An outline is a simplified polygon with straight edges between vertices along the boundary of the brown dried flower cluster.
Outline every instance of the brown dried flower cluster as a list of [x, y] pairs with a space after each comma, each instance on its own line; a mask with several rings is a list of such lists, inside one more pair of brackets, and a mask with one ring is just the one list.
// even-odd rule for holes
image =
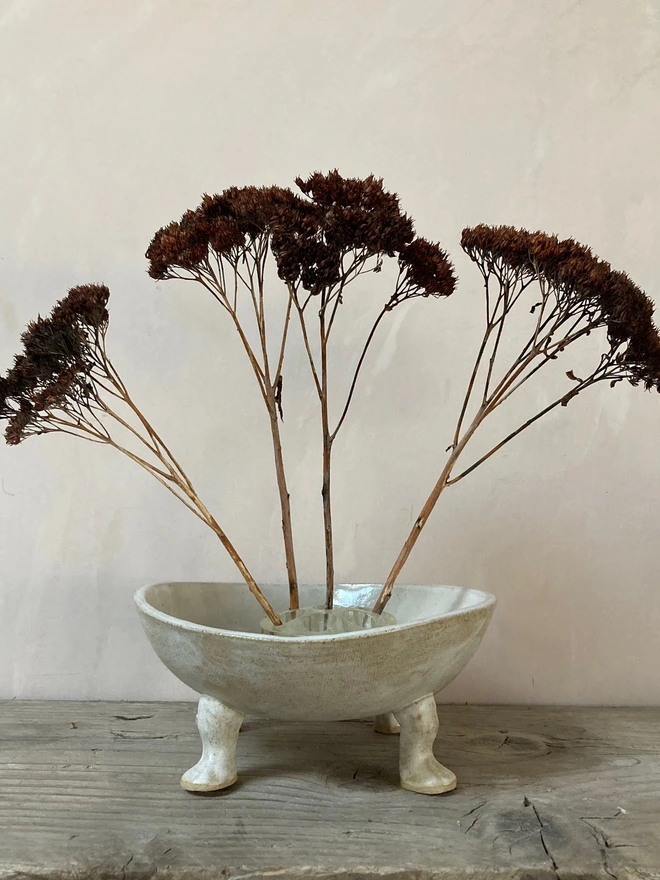
[[289, 190], [278, 187], [233, 187], [218, 195], [205, 195], [198, 209], [186, 211], [180, 220], [171, 223], [156, 233], [146, 252], [151, 277], [161, 280], [176, 276], [177, 270], [194, 271], [208, 259], [209, 249], [234, 263], [254, 238], [270, 232], [283, 212], [298, 209], [300, 200]]
[[[259, 236], [268, 237], [280, 278], [294, 287], [301, 287], [314, 294], [340, 283], [372, 257], [398, 256], [402, 267], [407, 273], [408, 288], [422, 295], [449, 295], [455, 284], [446, 256], [439, 248], [422, 239], [416, 239], [411, 218], [402, 212], [396, 195], [385, 190], [381, 180], [371, 176], [364, 179], [344, 178], [336, 170], [326, 174], [316, 173], [305, 179], [295, 180], [304, 197], [280, 187], [233, 187], [218, 195], [205, 195], [200, 206], [157, 232], [146, 253], [149, 263], [149, 274], [156, 279], [179, 277], [178, 272], [194, 273], [207, 267], [210, 252], [234, 265]], [[374, 272], [381, 267], [376, 261]]]
[[[282, 187], [232, 187], [217, 195], [205, 195], [200, 205], [158, 231], [147, 249], [150, 275], [156, 279], [180, 278], [200, 282], [233, 320], [268, 411], [282, 518], [282, 526], [291, 608], [300, 607], [290, 502], [281, 435], [283, 373], [291, 322], [297, 320], [320, 405], [322, 453], [321, 491], [326, 562], [326, 607], [332, 608], [335, 579], [331, 482], [333, 446], [351, 405], [360, 374], [380, 324], [397, 305], [415, 297], [445, 297], [456, 289], [454, 269], [441, 246], [416, 235], [411, 217], [402, 212], [397, 195], [384, 189], [379, 178], [343, 178], [337, 170], [295, 179], [300, 193]], [[482, 272], [486, 290], [485, 326], [443, 469], [412, 526], [374, 607], [380, 612], [440, 496], [545, 415], [601, 381], [613, 384], [625, 380], [660, 390], [660, 336], [653, 322], [653, 303], [633, 281], [574, 240], [507, 226], [480, 225], [463, 230], [461, 246]], [[150, 473], [215, 532], [273, 623], [280, 620], [227, 536], [201, 500], [184, 470], [132, 399], [105, 351], [109, 289], [98, 284], [73, 288], [48, 316], [32, 322], [22, 336], [23, 350], [5, 377], [0, 377], [0, 419], [7, 420], [6, 439], [13, 446], [32, 434], [59, 431], [114, 446]], [[591, 369], [565, 370], [569, 389], [541, 407], [468, 466], [457, 465], [481, 424], [539, 371], [596, 329], [609, 341]], [[397, 260], [399, 270], [393, 292], [384, 300], [360, 351], [337, 418], [330, 406], [329, 343], [346, 287], [362, 273], [379, 273], [385, 257]], [[529, 287], [535, 291], [528, 317], [529, 333], [513, 358], [505, 321]], [[267, 262], [272, 254], [287, 306], [272, 322], [267, 295]]]
[[[16, 445], [30, 435], [58, 432], [109, 445], [139, 465], [154, 477], [200, 519], [214, 531], [242, 574], [249, 588], [273, 623], [282, 622], [262, 592], [228, 537], [200, 499], [190, 480], [153, 427], [134, 403], [106, 352], [105, 337], [108, 325], [107, 305], [110, 290], [102, 285], [90, 284], [72, 288], [66, 297], [57, 303], [48, 318], [39, 318], [30, 324], [22, 336], [24, 352], [16, 357], [14, 365], [5, 377], [0, 377], [0, 418], [9, 422], [5, 434], [8, 445]], [[138, 450], [133, 452], [110, 432], [118, 426]], [[122, 416], [114, 409], [117, 405], [123, 412]]]
[[455, 290], [456, 279], [453, 267], [446, 253], [437, 243], [433, 243], [421, 237], [417, 237], [402, 249], [399, 256], [399, 282], [388, 306], [390, 309], [404, 300], [417, 296], [448, 296]]
[[570, 239], [561, 240], [556, 236], [509, 227], [480, 225], [463, 231], [461, 242], [463, 249], [480, 267], [484, 274], [492, 273], [503, 279], [509, 273], [512, 279], [541, 279], [555, 292], [560, 307], [564, 312], [578, 314], [581, 309], [594, 326], [606, 326], [609, 340], [616, 351], [617, 364], [626, 371], [626, 377], [634, 384], [641, 382], [648, 388], [660, 389], [660, 338], [652, 319], [654, 308], [650, 299], [626, 274], [612, 269], [609, 263], [596, 257], [590, 248]]
[[[332, 446], [352, 401], [358, 377], [381, 320], [398, 305], [414, 297], [447, 296], [456, 288], [453, 268], [441, 247], [415, 235], [412, 219], [401, 210], [397, 195], [384, 189], [382, 180], [371, 175], [364, 179], [345, 178], [336, 170], [295, 179], [300, 193], [278, 187], [234, 187], [214, 196], [205, 195], [199, 207], [157, 232], [146, 253], [150, 275], [157, 279], [177, 278], [199, 282], [224, 308], [236, 327], [269, 414], [281, 511], [291, 609], [299, 606], [290, 504], [279, 425], [282, 414], [282, 372], [291, 316], [299, 320], [311, 372], [320, 403], [323, 450], [322, 492], [326, 554], [326, 602], [331, 608], [334, 583], [330, 480]], [[398, 260], [399, 271], [394, 291], [385, 301], [366, 339], [337, 422], [331, 428], [328, 403], [328, 344], [347, 286], [360, 275], [380, 272], [385, 257]], [[273, 325], [267, 317], [269, 297], [265, 296], [266, 261], [272, 255], [287, 303], [281, 338], [274, 345], [280, 356], [272, 362], [266, 328]], [[247, 333], [245, 323], [253, 314], [257, 335]], [[312, 338], [317, 334], [319, 359], [314, 358]], [[250, 337], [259, 339], [255, 348]]]
[[274, 235], [273, 246], [280, 276], [294, 286], [299, 284], [312, 293], [339, 283], [349, 268], [343, 261], [351, 253], [357, 261], [376, 256], [395, 256], [415, 238], [412, 220], [402, 212], [396, 195], [384, 190], [382, 181], [371, 175], [365, 179], [343, 178], [336, 170], [327, 174], [315, 173], [306, 179], [297, 178], [295, 182], [308, 199], [299, 210], [287, 212]]
[[96, 361], [94, 352], [107, 325], [108, 317], [106, 306], [110, 294], [106, 286], [90, 284], [73, 288], [53, 309], [50, 316], [33, 321], [22, 335], [23, 353], [16, 356], [14, 364], [5, 377], [0, 377], [0, 418], [8, 421], [5, 436], [9, 445], [16, 445], [28, 436], [52, 430], [49, 420], [53, 410], [79, 411], [85, 407], [90, 391], [90, 374]]

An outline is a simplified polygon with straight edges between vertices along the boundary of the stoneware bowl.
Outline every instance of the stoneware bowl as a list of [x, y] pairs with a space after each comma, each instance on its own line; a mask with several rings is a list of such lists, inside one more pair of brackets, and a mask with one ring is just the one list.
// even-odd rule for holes
[[[194, 792], [222, 789], [236, 782], [236, 741], [245, 714], [284, 720], [323, 721], [375, 718], [375, 729], [382, 733], [400, 733], [400, 777], [403, 788], [433, 795], [454, 789], [457, 777], [434, 759], [432, 748], [438, 727], [434, 694], [444, 688], [461, 670], [479, 646], [495, 607], [495, 597], [480, 591], [451, 586], [397, 585], [386, 610], [395, 616], [397, 624], [354, 633], [284, 637], [260, 633], [263, 612], [243, 583], [161, 583], [139, 589], [134, 597], [142, 625], [158, 657], [182, 681], [201, 695], [196, 718], [203, 746], [202, 759], [181, 778], [183, 787]], [[372, 607], [380, 591], [380, 585], [342, 585], [335, 589], [335, 605]], [[282, 584], [261, 588], [276, 609], [288, 607], [288, 589]], [[325, 593], [323, 585], [300, 586], [305, 605], [323, 604]]]

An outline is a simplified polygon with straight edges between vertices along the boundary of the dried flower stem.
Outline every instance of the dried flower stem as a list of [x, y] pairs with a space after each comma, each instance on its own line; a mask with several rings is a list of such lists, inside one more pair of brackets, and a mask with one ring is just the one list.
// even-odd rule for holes
[[[385, 313], [416, 297], [447, 297], [457, 285], [453, 267], [440, 245], [416, 235], [412, 219], [401, 211], [397, 195], [387, 191], [373, 174], [363, 180], [343, 177], [336, 170], [295, 179], [302, 196], [281, 187], [232, 187], [215, 196], [205, 195], [199, 207], [157, 231], [147, 250], [150, 276], [159, 280], [175, 278], [200, 282], [230, 316], [249, 361], [268, 412], [278, 488], [291, 608], [299, 606], [290, 506], [280, 432], [282, 413], [282, 374], [291, 317], [295, 308], [320, 405], [322, 438], [322, 490], [326, 568], [326, 607], [332, 608], [335, 576], [331, 492], [332, 447], [346, 418], [367, 353]], [[564, 405], [588, 387], [606, 379], [613, 385], [624, 379], [660, 391], [660, 336], [653, 322], [653, 303], [624, 273], [616, 271], [578, 242], [509, 227], [480, 226], [463, 230], [461, 246], [478, 267], [485, 281], [486, 325], [456, 423], [448, 458], [385, 582], [375, 610], [383, 610], [394, 583], [443, 491], [475, 470], [511, 440], [557, 406]], [[223, 530], [207, 509], [176, 459], [133, 401], [105, 352], [108, 288], [92, 284], [72, 289], [47, 318], [36, 318], [22, 335], [24, 349], [0, 383], [0, 419], [7, 421], [6, 440], [12, 446], [32, 435], [57, 431], [114, 447], [149, 472], [217, 534], [272, 622], [280, 622]], [[519, 388], [570, 345], [595, 330], [606, 330], [609, 348], [585, 379], [567, 371], [572, 388], [524, 422], [455, 477], [451, 475], [478, 427]], [[380, 273], [385, 258], [396, 259], [399, 270], [394, 292], [378, 314], [362, 348], [339, 418], [332, 429], [329, 410], [329, 342], [347, 285], [364, 273]], [[516, 358], [503, 373], [498, 370], [506, 319], [531, 283], [537, 283], [541, 301], [532, 304], [533, 330]], [[269, 351], [264, 278], [269, 254], [289, 292], [283, 324], [272, 362]], [[107, 423], [112, 420], [141, 445], [136, 453], [109, 434]], [[253, 314], [259, 343], [253, 345], [243, 322], [244, 304]], [[310, 301], [319, 321], [312, 334], [307, 321]]]
[[[366, 179], [343, 178], [336, 169], [327, 174], [315, 173], [306, 179], [295, 178], [302, 197], [279, 187], [231, 187], [220, 194], [204, 196], [199, 207], [157, 231], [147, 250], [150, 276], [156, 279], [185, 278], [201, 281], [231, 315], [247, 353], [269, 413], [279, 494], [292, 609], [299, 606], [290, 513], [278, 421], [282, 416], [282, 367], [292, 309], [298, 314], [307, 356], [320, 404], [322, 439], [322, 492], [326, 570], [326, 606], [332, 608], [335, 575], [332, 526], [331, 469], [333, 443], [345, 419], [365, 356], [385, 311], [412, 297], [450, 296], [456, 284], [452, 266], [441, 247], [415, 235], [412, 219], [401, 211], [397, 195], [384, 189], [382, 180], [370, 175]], [[385, 257], [398, 259], [399, 275], [396, 291], [378, 318], [365, 344], [344, 406], [334, 430], [330, 428], [329, 399], [328, 343], [347, 284], [365, 272], [380, 272]], [[289, 295], [276, 370], [270, 368], [264, 306], [264, 273], [267, 255], [272, 253], [279, 278], [286, 284]], [[247, 289], [257, 323], [260, 356], [252, 350], [237, 315], [239, 285]], [[313, 352], [305, 312], [311, 300], [317, 303], [319, 350]]]
[[385, 306], [379, 313], [372, 326], [364, 344], [355, 369], [345, 404], [341, 414], [330, 438], [332, 443], [333, 442], [343, 423], [347, 415], [355, 390], [362, 367], [371, 344], [382, 319], [389, 312]]
[[[602, 380], [617, 381], [624, 376], [617, 362], [618, 345], [613, 345], [590, 375], [577, 381], [570, 392], [563, 394], [523, 423], [457, 476], [451, 477], [456, 464], [471, 438], [485, 419], [513, 393], [569, 345], [603, 326], [602, 316], [595, 316], [584, 304], [567, 310], [558, 301], [551, 305], [552, 293], [541, 276], [536, 277], [541, 294], [541, 302], [533, 333], [495, 388], [490, 390], [506, 318], [530, 283], [529, 279], [517, 283], [506, 277], [499, 277], [500, 290], [492, 306], [489, 287], [490, 272], [484, 272], [487, 304], [486, 327], [480, 344], [459, 415], [449, 456], [438, 479], [414, 523], [374, 605], [374, 611], [380, 613], [388, 602], [397, 579], [441, 495], [447, 487], [455, 484], [467, 476], [518, 435], [559, 405], [565, 405], [581, 391]], [[480, 404], [468, 429], [461, 430], [490, 343], [490, 348]]]
[[[144, 445], [164, 467], [164, 471], [138, 456], [117, 442], [107, 433], [98, 432], [98, 439], [118, 450], [149, 472], [190, 510], [212, 529], [247, 583], [248, 587], [272, 622], [277, 626], [282, 622], [264, 595], [230, 539], [202, 501], [190, 480], [161, 438], [132, 400], [105, 351], [104, 334], [103, 343], [100, 347], [102, 364], [108, 379], [114, 387], [116, 394], [138, 418], [148, 435], [147, 439], [109, 406], [98, 394], [95, 398], [95, 402], [99, 409], [126, 429]], [[82, 425], [76, 425], [77, 429], [82, 429]]]
[[442, 493], [448, 484], [449, 477], [454, 466], [465, 446], [485, 416], [484, 410], [480, 408], [479, 412], [470, 426], [449, 456], [440, 476], [423, 506], [385, 582], [373, 609], [377, 613], [381, 613], [390, 598], [397, 578], [414, 547], [422, 530]]
[[[326, 569], [326, 596], [325, 607], [331, 609], [333, 605], [335, 575], [331, 488], [331, 469], [333, 444], [348, 412], [363, 363], [380, 322], [388, 309], [384, 307], [377, 317], [368, 335], [357, 364], [343, 409], [334, 429], [330, 428], [329, 409], [328, 361], [328, 345], [337, 310], [347, 284], [359, 274], [366, 262], [366, 258], [356, 256], [336, 287], [322, 290], [320, 294], [321, 301], [318, 316], [320, 363], [318, 367], [312, 350], [305, 312], [310, 297], [301, 303], [294, 285], [288, 283], [289, 301], [295, 308], [299, 318], [304, 345], [320, 404], [322, 441], [322, 499]], [[331, 305], [330, 316], [328, 321], [327, 314]]]
[[[224, 308], [229, 314], [236, 329], [253, 371], [268, 413], [281, 513], [281, 519], [289, 592], [289, 608], [299, 609], [299, 594], [293, 535], [290, 499], [287, 483], [280, 430], [282, 370], [290, 320], [290, 302], [287, 306], [279, 348], [276, 370], [272, 374], [267, 342], [264, 300], [264, 274], [267, 251], [267, 243], [263, 243], [255, 249], [252, 263], [247, 252], [243, 255], [243, 273], [240, 269], [238, 261], [226, 268], [233, 270], [233, 292], [231, 299], [225, 287], [226, 270], [221, 259], [217, 257], [217, 272], [207, 258], [203, 267], [186, 280], [194, 280], [202, 284]], [[261, 361], [257, 356], [248, 339], [237, 312], [239, 283], [248, 291], [256, 322], [261, 352]]]
[[321, 309], [319, 317], [321, 360], [321, 393], [320, 397], [321, 411], [322, 441], [322, 498], [326, 563], [326, 598], [325, 607], [330, 610], [333, 606], [334, 586], [334, 557], [331, 494], [331, 457], [333, 440], [329, 426], [328, 405], [328, 390], [327, 337], [324, 304]]
[[287, 305], [280, 345], [280, 349], [275, 374], [271, 376], [266, 330], [266, 320], [264, 306], [264, 273], [267, 250], [267, 242], [263, 244], [263, 255], [258, 262], [258, 306], [255, 302], [255, 309], [260, 335], [266, 394], [266, 405], [268, 410], [276, 473], [276, 477], [282, 517], [281, 521], [289, 588], [289, 609], [299, 609], [299, 593], [293, 536], [290, 497], [287, 484], [280, 429], [280, 419], [282, 415], [281, 393], [282, 387], [282, 369], [290, 320], [290, 301]]
[[289, 303], [295, 307], [299, 320], [301, 331], [311, 373], [320, 403], [322, 442], [322, 486], [321, 490], [324, 530], [324, 539], [326, 570], [326, 592], [325, 607], [330, 610], [333, 606], [334, 584], [334, 560], [331, 495], [331, 459], [334, 436], [329, 427], [328, 396], [328, 372], [327, 351], [328, 331], [326, 327], [325, 316], [326, 294], [322, 293], [322, 300], [319, 312], [319, 331], [320, 365], [318, 369], [312, 349], [305, 314], [305, 310], [310, 301], [309, 297], [301, 304], [296, 286], [289, 283], [287, 287], [289, 292]]
[[[49, 316], [32, 322], [22, 336], [24, 352], [15, 358], [14, 366], [0, 382], [0, 416], [9, 422], [4, 436], [12, 446], [33, 435], [59, 432], [110, 446], [143, 468], [211, 529], [220, 540], [269, 618], [276, 624], [281, 622], [227, 535], [204, 504], [180, 464], [133, 400], [107, 353], [106, 338], [109, 317], [106, 307], [110, 292], [103, 285], [86, 285], [73, 289], [54, 308]], [[112, 425], [120, 428], [129, 439], [140, 444], [136, 452], [128, 447], [109, 430]]]

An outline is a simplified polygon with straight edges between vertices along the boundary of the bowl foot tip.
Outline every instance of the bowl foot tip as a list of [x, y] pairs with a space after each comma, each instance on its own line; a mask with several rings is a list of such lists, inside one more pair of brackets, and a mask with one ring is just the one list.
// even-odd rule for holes
[[187, 779], [185, 775], [181, 778], [180, 785], [184, 790], [195, 793], [200, 793], [218, 791], [229, 787], [233, 785], [237, 782], [237, 776], [224, 780], [217, 780], [205, 782]]
[[432, 795], [447, 793], [456, 789], [457, 785], [457, 780], [454, 776], [453, 780], [437, 783], [439, 782], [425, 784], [423, 783], [414, 783], [401, 781], [401, 787], [409, 791], [421, 794]]

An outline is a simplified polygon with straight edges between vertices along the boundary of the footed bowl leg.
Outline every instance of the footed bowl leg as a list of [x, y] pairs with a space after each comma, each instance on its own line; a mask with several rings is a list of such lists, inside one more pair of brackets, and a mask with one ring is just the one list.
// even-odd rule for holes
[[432, 795], [451, 791], [457, 786], [456, 775], [438, 762], [433, 755], [433, 745], [439, 726], [435, 701], [433, 693], [421, 698], [403, 709], [396, 712], [396, 716], [401, 726], [400, 753], [399, 763], [400, 773], [400, 784], [405, 789], [420, 793]]
[[374, 731], [383, 734], [395, 735], [400, 733], [401, 729], [400, 725], [393, 713], [385, 713], [375, 717], [374, 722]]
[[237, 781], [236, 758], [236, 746], [239, 732], [244, 716], [238, 711], [207, 695], [203, 695], [199, 701], [196, 720], [203, 747], [202, 756], [196, 765], [184, 773], [181, 779], [181, 786], [188, 791], [199, 792], [216, 791], [230, 786]]

